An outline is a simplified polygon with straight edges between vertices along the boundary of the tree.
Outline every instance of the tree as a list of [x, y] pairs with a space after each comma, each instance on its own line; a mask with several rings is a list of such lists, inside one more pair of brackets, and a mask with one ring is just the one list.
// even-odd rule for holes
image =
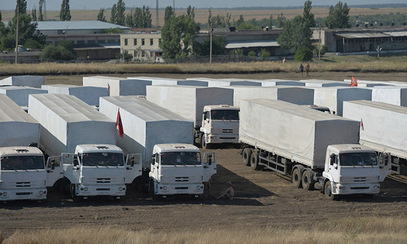
[[32, 19], [33, 21], [37, 21], [37, 17], [36, 10], [37, 9], [33, 8], [31, 14]]
[[17, 9], [18, 9], [20, 14], [26, 14], [27, 4], [26, 0], [17, 0], [16, 8], [15, 13], [16, 15], [17, 13]]
[[265, 49], [261, 49], [260, 56], [261, 60], [265, 61], [269, 60], [270, 56], [270, 52]]
[[125, 3], [122, 1], [124, 0], [118, 0], [117, 4], [113, 4], [111, 12], [111, 23], [121, 25], [125, 25], [125, 18], [126, 20], [125, 13]]
[[42, 11], [44, 3], [44, 0], [39, 0], [39, 10], [38, 19], [39, 21], [43, 21], [44, 20], [44, 16]]
[[125, 24], [125, 25], [129, 27], [133, 27], [134, 25], [133, 15], [133, 11], [132, 9], [130, 13], [126, 15]]
[[112, 23], [116, 23], [117, 15], [117, 8], [116, 4], [113, 4], [111, 11], [111, 15], [110, 22]]
[[133, 20], [134, 22], [134, 27], [141, 28], [143, 27], [143, 16], [142, 9], [140, 8], [136, 8], [134, 12]]
[[273, 24], [273, 18], [272, 13], [269, 18], [269, 22], [268, 25], [270, 29], [272, 28]]
[[277, 28], [283, 28], [284, 26], [285, 21], [286, 23], [286, 17], [284, 17], [282, 11], [281, 14], [277, 16], [276, 24]]
[[192, 53], [193, 41], [198, 27], [194, 20], [190, 16], [184, 15], [179, 16], [172, 16], [169, 21], [165, 23], [162, 29], [162, 42], [160, 46], [163, 51], [163, 59], [175, 59], [184, 58], [188, 56]]
[[41, 61], [58, 60], [65, 60], [63, 61], [75, 60], [77, 57], [77, 55], [73, 48], [72, 43], [71, 41], [61, 41], [57, 46], [53, 45], [49, 45], [44, 48], [39, 56]]
[[105, 10], [106, 9], [102, 8], [99, 10], [99, 12], [97, 16], [97, 20], [101, 21], [106, 22], [106, 18], [104, 14]]
[[152, 15], [148, 6], [147, 7], [143, 5], [142, 14], [142, 18], [143, 22], [142, 27], [145, 28], [151, 28], [152, 26]]
[[164, 19], [164, 23], [168, 21], [171, 17], [175, 15], [175, 13], [172, 7], [171, 6], [167, 6], [165, 10]]
[[62, 4], [61, 5], [60, 16], [60, 20], [63, 21], [70, 21], [71, 19], [70, 9], [69, 0], [63, 0]]
[[294, 53], [301, 47], [307, 47], [312, 49], [312, 44], [311, 40], [312, 32], [307, 22], [304, 18], [300, 16], [295, 16], [292, 20], [288, 20], [284, 23], [284, 27], [283, 31], [280, 35], [277, 40], [281, 47]]
[[345, 2], [345, 4], [341, 3], [343, 2], [338, 2], [335, 6], [331, 6], [329, 10], [329, 15], [327, 16], [325, 20], [325, 24], [328, 28], [332, 29], [337, 28], [348, 28], [352, 26], [349, 23], [349, 13], [350, 9]]
[[[226, 41], [224, 36], [218, 36], [214, 38], [213, 37], [212, 46], [212, 54], [215, 55], [221, 55], [225, 54], [226, 48]], [[194, 42], [193, 47], [193, 51], [194, 55], [199, 56], [209, 56], [210, 54], [210, 38], [208, 38], [202, 43]]]
[[187, 16], [193, 19], [195, 18], [194, 8], [189, 5], [187, 9]]
[[311, 49], [307, 47], [303, 46], [298, 49], [294, 56], [294, 59], [297, 61], [308, 61], [312, 59], [313, 55], [313, 53]]
[[237, 19], [236, 26], [242, 25], [240, 24], [244, 23], [244, 19], [243, 15], [241, 15], [240, 14], [239, 19], [238, 21]]
[[311, 13], [312, 6], [312, 1], [308, 0], [304, 3], [303, 17], [306, 22], [307, 22], [309, 27], [315, 27], [315, 20], [314, 15], [315, 14]]

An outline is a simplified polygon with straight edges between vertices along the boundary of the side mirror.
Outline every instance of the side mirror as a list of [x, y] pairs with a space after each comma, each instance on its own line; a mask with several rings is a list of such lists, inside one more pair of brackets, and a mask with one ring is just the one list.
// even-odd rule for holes
[[334, 165], [335, 161], [335, 154], [331, 154], [330, 157], [330, 163], [329, 161], [330, 165]]
[[336, 163], [334, 163], [333, 166], [336, 170], [338, 168], [338, 164]]
[[55, 168], [55, 164], [54, 160], [52, 160], [51, 165], [51, 169], [54, 170]]
[[211, 165], [212, 163], [212, 155], [209, 155], [208, 158], [208, 165]]
[[155, 163], [155, 156], [153, 154], [152, 159], [152, 160], [151, 164], [154, 165]]
[[73, 165], [76, 166], [80, 165], [79, 164], [77, 157], [75, 156], [73, 161]]

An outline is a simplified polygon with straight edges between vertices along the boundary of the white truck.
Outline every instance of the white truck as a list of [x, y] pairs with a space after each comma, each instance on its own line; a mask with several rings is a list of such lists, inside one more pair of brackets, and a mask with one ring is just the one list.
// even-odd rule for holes
[[359, 121], [361, 125], [360, 136], [360, 143], [376, 150], [379, 155], [386, 155], [390, 156], [391, 164], [391, 168], [394, 173], [399, 174], [407, 175], [407, 133], [405, 128], [407, 119], [407, 107], [404, 107], [386, 103], [361, 100], [359, 101], [350, 101], [344, 102], [343, 112], [343, 117]]
[[36, 121], [7, 96], [2, 94], [0, 96], [0, 190], [0, 201], [21, 200], [42, 200], [47, 198], [47, 173], [45, 169], [45, 165], [43, 153], [37, 147], [40, 140], [40, 124]]
[[265, 167], [283, 174], [291, 176], [292, 180], [296, 187], [301, 187], [307, 190], [315, 188], [323, 191], [329, 199], [336, 199], [341, 195], [360, 194], [372, 195], [380, 192], [380, 183], [389, 172], [384, 158], [378, 158], [375, 151], [368, 147], [359, 144], [359, 122], [324, 113], [298, 105], [276, 100], [255, 99], [243, 101], [241, 105], [240, 134], [240, 140], [243, 145], [242, 154], [243, 162], [256, 170], [260, 170]]
[[116, 146], [116, 127], [114, 122], [79, 99], [71, 95], [53, 94], [37, 94], [29, 96], [29, 112], [41, 125], [41, 135], [40, 148], [49, 156], [47, 166], [53, 180], [58, 182], [55, 186], [64, 189], [69, 188], [73, 198], [105, 195], [119, 198], [125, 196], [126, 190], [126, 184], [130, 183], [137, 177], [141, 175], [141, 162], [137, 155], [128, 155], [125, 163], [122, 149]]
[[216, 173], [216, 159], [215, 152], [205, 153], [202, 158], [200, 150], [196, 146], [189, 144], [156, 144], [153, 150], [151, 170], [149, 173], [150, 179], [149, 188], [153, 198], [172, 196], [177, 195], [192, 195], [196, 197], [201, 197], [204, 193], [204, 183], [209, 181], [212, 175]]
[[[233, 90], [225, 88], [211, 87], [175, 86], [162, 86], [151, 86], [147, 87], [147, 100], [152, 102], [177, 114], [189, 120], [194, 122], [194, 139], [196, 144], [201, 145], [205, 148], [215, 143], [238, 144], [238, 119], [239, 107], [233, 107]], [[223, 114], [227, 116], [216, 116], [217, 110], [219, 115]], [[218, 105], [216, 106], [207, 106], [209, 105]]]
[[[200, 186], [206, 181], [208, 172], [216, 173], [215, 157], [211, 155], [213, 163], [211, 166], [205, 166], [204, 171], [201, 162], [199, 149], [191, 145], [193, 142], [193, 122], [186, 119], [174, 113], [151, 102], [134, 96], [122, 96], [118, 97], [105, 97], [100, 99], [100, 112], [105, 114], [108, 118], [114, 118], [118, 115], [116, 111], [120, 110], [124, 133], [123, 138], [117, 136], [117, 143], [125, 151], [134, 150], [142, 155], [143, 167], [143, 177], [138, 185], [140, 190], [148, 191], [152, 189], [150, 184], [166, 184], [165, 191], [154, 193], [157, 195], [166, 195], [187, 194], [200, 195], [201, 193], [196, 184]], [[195, 155], [200, 157], [191, 158], [192, 162], [186, 161], [177, 163], [177, 161], [172, 162], [163, 168], [159, 166], [160, 161], [151, 156], [155, 154], [159, 156], [165, 151], [169, 155]], [[176, 186], [180, 184], [183, 186]]]

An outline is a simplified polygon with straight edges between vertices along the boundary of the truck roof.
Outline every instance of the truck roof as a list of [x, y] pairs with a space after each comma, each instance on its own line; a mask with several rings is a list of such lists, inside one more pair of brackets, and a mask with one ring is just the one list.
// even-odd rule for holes
[[209, 111], [214, 109], [219, 110], [240, 110], [240, 108], [236, 106], [226, 105], [227, 104], [222, 104], [220, 105], [208, 105], [204, 106], [203, 110], [204, 112]]
[[75, 153], [82, 153], [84, 152], [89, 153], [104, 152], [108, 152], [123, 153], [122, 149], [119, 147], [115, 145], [105, 144], [83, 144], [76, 147]]
[[157, 153], [166, 152], [182, 151], [200, 151], [199, 148], [191, 144], [176, 143], [173, 143], [169, 144], [157, 144], [155, 145], [153, 150], [153, 154]]
[[43, 155], [43, 154], [41, 150], [35, 147], [16, 146], [14, 147], [0, 147], [0, 156], [25, 156], [36, 155], [40, 154]]
[[13, 101], [6, 95], [2, 94], [0, 94], [0, 122], [7, 122], [11, 121], [20, 122], [39, 123], [36, 120], [29, 115], [22, 109]]
[[338, 153], [349, 153], [357, 151], [359, 152], [364, 151], [376, 152], [373, 149], [367, 146], [359, 144], [336, 144], [332, 145], [327, 146], [332, 149]]

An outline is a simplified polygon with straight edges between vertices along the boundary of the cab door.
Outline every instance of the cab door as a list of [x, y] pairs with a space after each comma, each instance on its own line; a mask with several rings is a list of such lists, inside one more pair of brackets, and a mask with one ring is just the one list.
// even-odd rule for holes
[[61, 162], [61, 157], [59, 156], [50, 156], [52, 157], [48, 157], [46, 165], [46, 173], [47, 171], [46, 178], [46, 187], [52, 187], [55, 183], [58, 180], [62, 178], [63, 178], [63, 168]]
[[126, 167], [125, 180], [125, 184], [131, 184], [134, 180], [137, 177], [142, 175], [142, 163], [141, 154], [139, 153], [135, 153], [133, 154], [128, 154], [126, 158], [126, 162], [125, 169]]
[[208, 182], [212, 176], [212, 175], [216, 174], [217, 171], [216, 166], [216, 153], [214, 152], [205, 152], [204, 155], [203, 165], [204, 171], [203, 178], [203, 182]]

